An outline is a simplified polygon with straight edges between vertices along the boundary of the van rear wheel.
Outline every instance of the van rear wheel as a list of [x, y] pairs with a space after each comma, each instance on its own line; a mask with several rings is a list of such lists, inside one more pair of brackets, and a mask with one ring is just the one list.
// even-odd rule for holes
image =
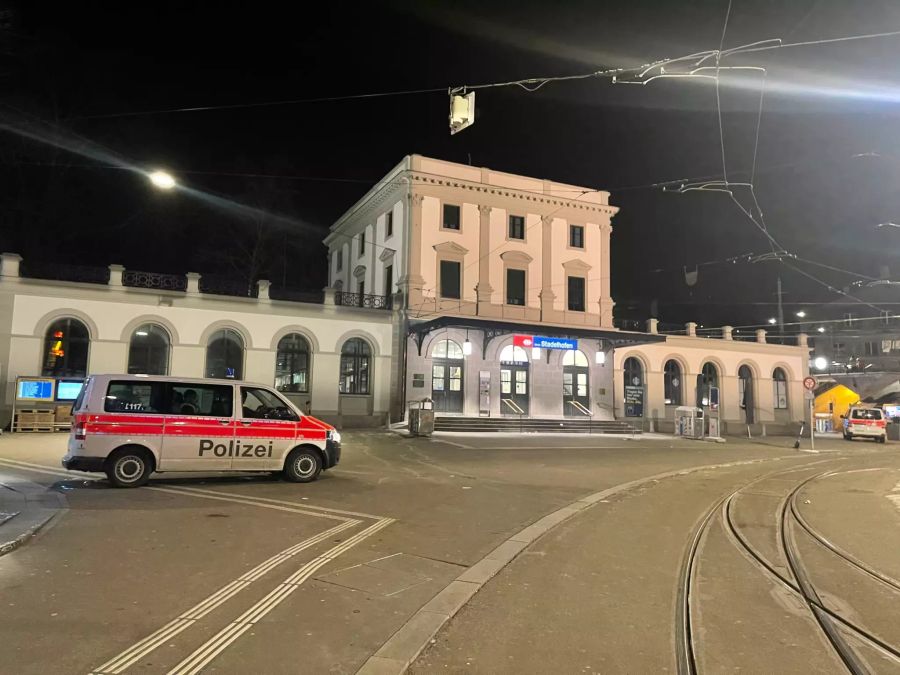
[[316, 480], [322, 469], [322, 460], [317, 450], [305, 447], [300, 447], [293, 450], [287, 457], [282, 474], [285, 480], [292, 482], [307, 483]]
[[142, 448], [134, 447], [124, 447], [113, 452], [106, 461], [106, 474], [111, 484], [119, 488], [125, 488], [138, 487], [145, 484], [153, 470], [151, 457], [147, 451]]

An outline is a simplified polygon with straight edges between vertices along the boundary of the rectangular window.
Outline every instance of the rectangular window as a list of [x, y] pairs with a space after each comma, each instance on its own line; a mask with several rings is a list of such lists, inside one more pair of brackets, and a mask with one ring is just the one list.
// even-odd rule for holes
[[177, 383], [169, 385], [169, 412], [173, 414], [221, 417], [231, 417], [233, 413], [232, 403], [233, 395], [233, 387], [226, 385], [196, 384], [189, 383]]
[[443, 228], [445, 229], [460, 230], [460, 207], [457, 205], [443, 204]]
[[393, 211], [388, 211], [385, 215], [385, 238], [391, 237], [393, 233]]
[[108, 386], [107, 392], [104, 403], [105, 412], [142, 414], [165, 413], [165, 386], [163, 382], [141, 381], [111, 381]]
[[509, 215], [508, 234], [508, 238], [515, 239], [524, 240], [525, 236], [525, 219], [521, 216]]
[[777, 379], [773, 381], [774, 383], [774, 409], [787, 409], [787, 382], [784, 380], [779, 380]]
[[366, 242], [365, 237], [365, 232], [359, 235], [358, 255], [361, 256], [365, 254], [365, 246]]
[[569, 246], [575, 248], [584, 248], [584, 227], [579, 225], [569, 225]]
[[390, 265], [385, 267], [385, 273], [384, 293], [387, 297], [393, 294], [393, 269], [392, 265]]
[[568, 276], [567, 280], [568, 290], [568, 309], [571, 311], [576, 311], [585, 312], [585, 279], [581, 277]]
[[460, 286], [461, 264], [458, 262], [442, 260], [440, 263], [440, 296], [444, 298], [460, 299]]
[[513, 269], [507, 269], [506, 282], [506, 303], [510, 305], [517, 305], [524, 306], [525, 302], [526, 274], [525, 270]]
[[847, 313], [845, 314], [844, 315], [844, 321], [845, 325], [849, 326], [853, 326], [854, 324], [854, 315], [851, 313]]
[[336, 270], [341, 271], [343, 267], [343, 251], [342, 249], [335, 252], [336, 266]]
[[871, 341], [867, 341], [864, 346], [865, 356], [876, 356], [880, 355], [879, 346], [877, 342]]

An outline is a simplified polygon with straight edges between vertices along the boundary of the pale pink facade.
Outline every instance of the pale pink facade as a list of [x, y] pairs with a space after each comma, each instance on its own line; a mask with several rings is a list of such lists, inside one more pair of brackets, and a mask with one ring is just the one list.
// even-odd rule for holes
[[[609, 253], [612, 218], [618, 209], [610, 204], [607, 192], [412, 155], [407, 157], [334, 225], [326, 241], [330, 257], [330, 286], [346, 291], [382, 295], [398, 290], [404, 292], [411, 318], [427, 318], [440, 315], [476, 316], [493, 319], [568, 326], [612, 328], [613, 301], [610, 295]], [[459, 262], [459, 297], [450, 297], [440, 288], [441, 261]], [[507, 268], [525, 271], [525, 304], [509, 304], [507, 292]], [[568, 295], [568, 276], [584, 279], [583, 310], [571, 310]], [[459, 229], [443, 227], [444, 205], [459, 207]], [[525, 219], [522, 239], [510, 237], [510, 215]], [[583, 228], [583, 247], [570, 246], [570, 225]], [[386, 237], [384, 218], [387, 212], [392, 213], [392, 237]], [[384, 281], [387, 266], [395, 289], [385, 289]], [[360, 238], [367, 240], [360, 256]]]

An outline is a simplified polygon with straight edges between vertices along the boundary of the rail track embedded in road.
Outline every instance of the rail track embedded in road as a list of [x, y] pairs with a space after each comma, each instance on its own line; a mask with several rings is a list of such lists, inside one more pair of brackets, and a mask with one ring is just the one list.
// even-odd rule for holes
[[679, 675], [693, 675], [698, 672], [698, 646], [692, 618], [693, 585], [702, 543], [720, 508], [722, 522], [731, 542], [743, 552], [762, 572], [800, 598], [807, 607], [837, 656], [848, 672], [859, 675], [871, 672], [870, 668], [844, 637], [844, 631], [900, 665], [900, 649], [826, 605], [820, 596], [799, 553], [796, 538], [798, 527], [819, 545], [892, 591], [900, 593], [900, 582], [873, 568], [835, 545], [815, 530], [803, 516], [797, 504], [797, 496], [806, 485], [815, 480], [842, 472], [825, 471], [806, 477], [794, 486], [778, 506], [775, 525], [781, 553], [784, 557], [787, 574], [755, 547], [736, 524], [734, 514], [736, 498], [750, 487], [771, 477], [809, 469], [809, 465], [771, 473], [747, 483], [715, 503], [696, 524], [682, 561], [676, 604], [676, 662]]

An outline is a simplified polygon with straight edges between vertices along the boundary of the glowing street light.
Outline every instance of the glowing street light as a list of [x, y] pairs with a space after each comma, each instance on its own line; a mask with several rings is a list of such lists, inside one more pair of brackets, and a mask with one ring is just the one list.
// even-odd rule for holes
[[170, 190], [176, 186], [176, 182], [173, 176], [165, 171], [158, 170], [149, 174], [149, 178], [152, 184], [156, 187], [163, 190]]
[[776, 324], [777, 323], [777, 319], [773, 317], [768, 319], [768, 323], [772, 325]]
[[821, 326], [816, 330], [820, 333], [822, 333], [826, 332], [826, 328], [824, 326]]
[[804, 318], [806, 316], [806, 312], [802, 310], [797, 312], [796, 311], [796, 316], [800, 318]]
[[826, 358], [819, 356], [814, 359], [814, 366], [819, 370], [825, 370], [828, 364]]

